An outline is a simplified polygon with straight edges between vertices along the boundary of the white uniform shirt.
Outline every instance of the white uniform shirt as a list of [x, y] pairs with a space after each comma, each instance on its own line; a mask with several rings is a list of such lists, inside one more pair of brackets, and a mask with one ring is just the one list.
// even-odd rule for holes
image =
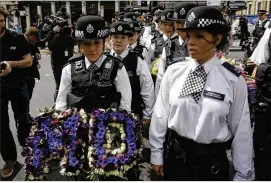
[[232, 155], [234, 167], [236, 174], [234, 180], [246, 180], [250, 179], [254, 171], [252, 158], [253, 152], [252, 133], [249, 113], [247, 89], [246, 82], [242, 76], [238, 77], [221, 65], [221, 61], [215, 56], [203, 65], [207, 76], [206, 84], [204, 90], [216, 92], [225, 95], [224, 101], [213, 98], [201, 96], [198, 105], [194, 100], [191, 95], [179, 98], [182, 89], [186, 79], [191, 69], [194, 70], [199, 64], [194, 60], [190, 58], [185, 66], [181, 63], [172, 64], [167, 70], [162, 80], [159, 93], [155, 105], [150, 128], [150, 136], [149, 140], [151, 148], [151, 164], [163, 165], [163, 143], [165, 140], [165, 134], [168, 128], [176, 131], [179, 135], [203, 144], [208, 144], [213, 143], [224, 142], [234, 137], [232, 144]]
[[[143, 111], [143, 118], [147, 119], [151, 119], [151, 118], [153, 111], [153, 107], [155, 102], [154, 99], [154, 86], [152, 78], [149, 70], [147, 65], [145, 61], [138, 57], [137, 58], [137, 67], [136, 71], [140, 81], [140, 86], [141, 90], [140, 93], [146, 107], [145, 108]], [[126, 49], [124, 52], [119, 55], [112, 50], [111, 50], [110, 54], [116, 57], [119, 56], [123, 59], [128, 55], [129, 51], [129, 50]]]
[[[165, 71], [166, 63], [166, 52], [164, 47], [163, 49], [163, 53], [162, 51], [161, 59], [159, 63], [159, 67], [156, 81], [155, 90], [155, 97], [157, 97], [159, 90], [161, 81], [166, 70]], [[185, 42], [184, 41], [179, 35], [178, 41], [179, 40], [180, 45], [181, 45]], [[186, 64], [186, 61], [188, 60], [186, 60], [185, 61], [181, 63]]]
[[[126, 110], [129, 112], [131, 111], [131, 102], [132, 96], [130, 83], [128, 75], [126, 70], [124, 66], [122, 67], [123, 68], [118, 70], [117, 75], [114, 81], [115, 87], [116, 85], [116, 90], [121, 93], [121, 97], [119, 109]], [[70, 64], [66, 66], [65, 66], [62, 71], [61, 81], [59, 89], [58, 96], [56, 100], [56, 106], [55, 108], [59, 110], [63, 110], [67, 109], [67, 96], [69, 92], [71, 92], [72, 87], [71, 72], [71, 66]], [[96, 64], [99, 69], [100, 67], [106, 58], [106, 57], [107, 56], [103, 55], [93, 64]], [[92, 63], [88, 61], [87, 57], [85, 57], [85, 64], [87, 69], [91, 64]]]
[[271, 35], [271, 28], [267, 28], [264, 33], [264, 34], [260, 40], [257, 46], [253, 52], [253, 54], [251, 56], [250, 60], [254, 62], [254, 63], [258, 65], [262, 63], [266, 63], [268, 60], [270, 56], [269, 53], [269, 49], [270, 49], [268, 45], [269, 39], [269, 38]]
[[[147, 48], [144, 47], [143, 50], [142, 55], [148, 66], [151, 71], [151, 59], [149, 59], [148, 52]], [[137, 42], [131, 45], [130, 46], [132, 50], [136, 47], [138, 43]]]

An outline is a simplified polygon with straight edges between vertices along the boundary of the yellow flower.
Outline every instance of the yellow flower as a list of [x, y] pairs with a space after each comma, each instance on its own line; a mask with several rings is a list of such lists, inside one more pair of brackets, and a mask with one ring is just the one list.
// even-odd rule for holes
[[43, 170], [44, 173], [49, 173], [49, 167], [47, 166], [45, 166]]
[[34, 176], [31, 174], [29, 175], [28, 176], [29, 181], [30, 180], [34, 180]]

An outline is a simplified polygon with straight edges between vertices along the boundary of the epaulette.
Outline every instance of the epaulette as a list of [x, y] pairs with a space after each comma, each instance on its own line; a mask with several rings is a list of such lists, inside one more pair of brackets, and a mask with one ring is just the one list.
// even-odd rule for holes
[[142, 54], [137, 52], [133, 50], [129, 50], [129, 53], [135, 54], [136, 56], [142, 58], [140, 59], [144, 60], [144, 58]]
[[178, 38], [180, 37], [176, 36], [172, 38], [171, 37], [171, 41], [174, 41], [180, 39]]
[[84, 59], [85, 56], [81, 55], [79, 56], [75, 56], [71, 57], [68, 61], [70, 63], [81, 60], [85, 60]]
[[119, 68], [120, 70], [123, 66], [122, 60], [119, 59], [109, 54], [105, 54], [107, 57], [117, 62], [118, 62], [119, 66]]
[[227, 62], [224, 62], [222, 65], [231, 72], [238, 77], [241, 75], [241, 72], [234, 66]]

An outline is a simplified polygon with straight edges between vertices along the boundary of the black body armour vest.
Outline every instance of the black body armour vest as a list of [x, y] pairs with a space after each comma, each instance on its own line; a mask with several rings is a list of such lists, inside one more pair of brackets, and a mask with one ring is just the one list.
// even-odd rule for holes
[[134, 51], [137, 55], [139, 57], [143, 60], [145, 59], [143, 55], [144, 48], [148, 49], [146, 47], [138, 43], [137, 42], [137, 46], [133, 49], [133, 53]]
[[263, 36], [264, 33], [266, 28], [265, 27], [266, 23], [270, 20], [268, 19], [266, 20], [262, 23], [262, 25], [259, 24], [259, 21], [256, 22], [255, 28], [253, 32], [252, 33], [253, 36], [259, 39]]
[[81, 55], [81, 57], [74, 58], [70, 60], [71, 68], [72, 89], [67, 98], [68, 107], [73, 107], [86, 109], [88, 112], [92, 112], [93, 109], [102, 108], [106, 109], [111, 107], [118, 108], [120, 101], [121, 97], [120, 93], [116, 91], [116, 87], [115, 86], [114, 81], [117, 75], [118, 70], [122, 68], [123, 64], [113, 57], [109, 56], [104, 60], [100, 68], [92, 73], [91, 71], [87, 69], [84, 61], [85, 57]]
[[163, 38], [163, 34], [157, 33], [156, 34], [152, 40], [152, 45], [153, 43], [155, 44], [154, 59], [160, 58], [159, 57], [162, 53], [163, 49], [165, 45], [165, 42]]
[[141, 93], [141, 90], [139, 77], [136, 72], [137, 68], [138, 57], [136, 53], [132, 51], [130, 51], [128, 55], [123, 59], [123, 63], [127, 71], [130, 81], [132, 92], [132, 101], [131, 108], [132, 112], [142, 115], [142, 111], [145, 107], [144, 108], [144, 103], [140, 93]]
[[172, 64], [177, 62], [182, 61], [186, 58], [185, 57], [189, 56], [188, 53], [188, 51], [185, 43], [184, 41], [182, 45], [180, 45], [179, 38], [177, 37], [173, 37], [175, 38], [171, 39], [171, 43], [170, 44], [165, 46], [166, 56], [166, 63], [165, 70]]

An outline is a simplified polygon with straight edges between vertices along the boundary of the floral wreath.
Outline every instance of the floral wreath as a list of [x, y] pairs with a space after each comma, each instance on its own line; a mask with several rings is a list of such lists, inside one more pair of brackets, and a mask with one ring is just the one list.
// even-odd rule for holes
[[141, 153], [143, 148], [142, 143], [142, 127], [140, 122], [134, 114], [129, 114], [126, 112], [118, 112], [110, 109], [108, 110], [101, 109], [93, 111], [89, 116], [82, 110], [70, 109], [63, 112], [57, 111], [53, 108], [49, 109], [46, 108], [34, 121], [30, 134], [26, 141], [26, 145], [23, 150], [23, 155], [26, 156], [25, 160], [26, 180], [43, 180], [47, 178], [44, 174], [49, 173], [53, 168], [55, 163], [60, 170], [60, 174], [64, 176], [75, 176], [79, 175], [81, 171], [88, 175], [85, 179], [94, 180], [99, 180], [100, 176], [106, 177], [111, 176], [126, 178], [127, 172], [140, 163], [142, 159]]

